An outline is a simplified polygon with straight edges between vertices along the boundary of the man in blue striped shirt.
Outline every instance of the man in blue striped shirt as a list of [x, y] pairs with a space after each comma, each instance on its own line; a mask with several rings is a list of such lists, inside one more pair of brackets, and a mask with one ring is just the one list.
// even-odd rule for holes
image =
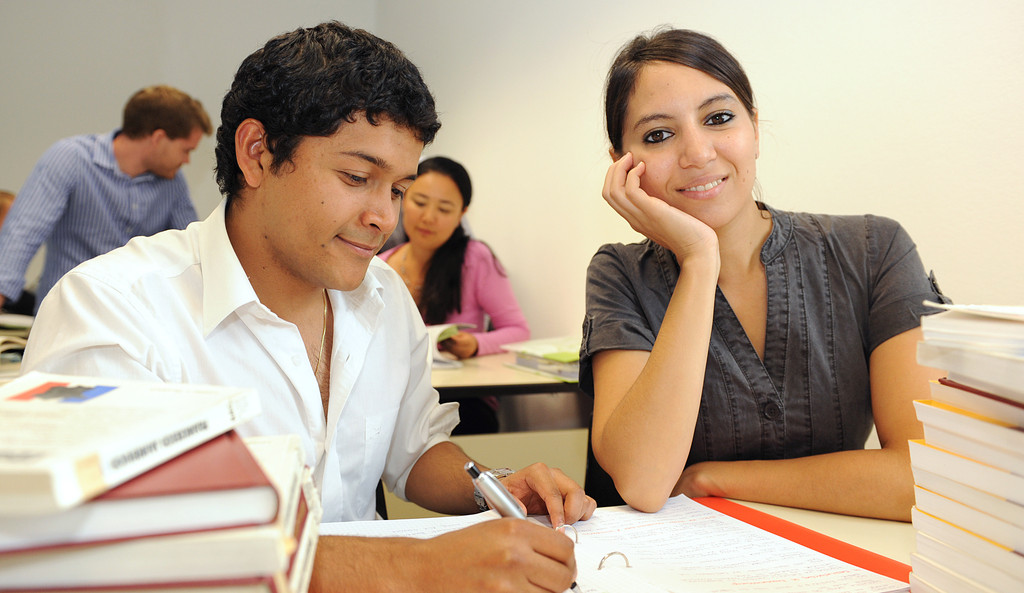
[[111, 133], [74, 136], [58, 141], [44, 153], [29, 176], [0, 229], [0, 306], [18, 299], [24, 289], [24, 275], [31, 259], [44, 241], [47, 245], [44, 267], [37, 290], [37, 305], [61, 276], [81, 262], [121, 246], [136, 235], [151, 235], [170, 228], [183, 228], [198, 219], [181, 169], [203, 136], [212, 134], [210, 119], [199, 101], [170, 86], [151, 86], [134, 93], [125, 106], [121, 128]]

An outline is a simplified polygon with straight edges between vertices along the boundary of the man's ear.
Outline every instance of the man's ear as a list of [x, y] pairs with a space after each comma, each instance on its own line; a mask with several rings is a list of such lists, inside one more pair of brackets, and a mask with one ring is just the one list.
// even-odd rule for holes
[[260, 121], [250, 118], [245, 120], [236, 128], [235, 137], [235, 150], [237, 163], [248, 186], [256, 188], [261, 185], [272, 157], [266, 145], [265, 130]]
[[169, 139], [169, 137], [165, 130], [161, 129], [156, 129], [146, 138], [148, 146], [151, 151], [157, 150], [161, 143]]

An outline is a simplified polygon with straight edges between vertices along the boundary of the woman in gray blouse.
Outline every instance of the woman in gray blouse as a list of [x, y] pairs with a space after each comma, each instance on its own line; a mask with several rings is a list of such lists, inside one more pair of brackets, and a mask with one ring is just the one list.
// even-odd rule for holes
[[[632, 245], [604, 245], [594, 257], [588, 271], [587, 305], [581, 363], [581, 386], [594, 396], [592, 451], [628, 505], [654, 512], [672, 495], [714, 495], [849, 514], [907, 520], [914, 499], [907, 440], [923, 436], [911, 402], [928, 396], [928, 380], [942, 374], [915, 364], [920, 316], [931, 312], [922, 301], [943, 299], [925, 273], [913, 242], [897, 222], [877, 216], [830, 216], [779, 211], [753, 199], [758, 144], [758, 116], [748, 79], [737, 61], [713, 39], [690, 30], [665, 30], [638, 37], [621, 50], [608, 75], [605, 112], [613, 160], [602, 191], [607, 203], [648, 240]], [[882, 449], [863, 449], [874, 424]]]

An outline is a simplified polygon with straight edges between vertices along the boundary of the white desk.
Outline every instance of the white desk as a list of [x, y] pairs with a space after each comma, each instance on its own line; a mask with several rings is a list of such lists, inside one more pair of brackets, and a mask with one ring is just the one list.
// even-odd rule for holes
[[915, 549], [915, 530], [910, 523], [850, 516], [743, 501], [734, 501], [740, 504], [772, 515], [853, 545], [906, 564], [910, 564], [910, 555]]

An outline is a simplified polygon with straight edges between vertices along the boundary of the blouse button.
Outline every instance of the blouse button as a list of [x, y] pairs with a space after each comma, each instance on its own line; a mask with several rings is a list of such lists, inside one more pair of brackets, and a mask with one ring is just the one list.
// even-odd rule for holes
[[781, 408], [774, 402], [769, 402], [764, 406], [763, 413], [766, 418], [770, 420], [776, 420], [781, 417]]

